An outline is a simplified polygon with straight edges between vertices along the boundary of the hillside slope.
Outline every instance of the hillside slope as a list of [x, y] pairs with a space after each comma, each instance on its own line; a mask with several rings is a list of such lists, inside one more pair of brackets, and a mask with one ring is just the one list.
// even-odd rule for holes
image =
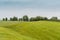
[[1, 20], [0, 25], [0, 40], [60, 40], [60, 22], [50, 22], [52, 21], [48, 22], [50, 21], [46, 21], [32, 22], [2, 22]]

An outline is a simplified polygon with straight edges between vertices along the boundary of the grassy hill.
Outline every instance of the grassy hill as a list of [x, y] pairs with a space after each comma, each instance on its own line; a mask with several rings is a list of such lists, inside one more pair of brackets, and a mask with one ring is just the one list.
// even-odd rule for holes
[[0, 40], [60, 40], [60, 22], [55, 22], [49, 21], [45, 21], [31, 22], [21, 22], [17, 21], [19, 22], [13, 21], [15, 22], [11, 21], [6, 21], [8, 22], [4, 21], [0, 21]]

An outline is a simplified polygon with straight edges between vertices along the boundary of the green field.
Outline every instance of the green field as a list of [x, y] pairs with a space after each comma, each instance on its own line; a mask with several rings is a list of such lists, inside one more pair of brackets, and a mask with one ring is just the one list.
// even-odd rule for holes
[[25, 22], [13, 21], [15, 22], [11, 21], [6, 21], [8, 22], [4, 21], [0, 21], [0, 40], [60, 40], [60, 22], [55, 22], [49, 21], [45, 21], [31, 22]]

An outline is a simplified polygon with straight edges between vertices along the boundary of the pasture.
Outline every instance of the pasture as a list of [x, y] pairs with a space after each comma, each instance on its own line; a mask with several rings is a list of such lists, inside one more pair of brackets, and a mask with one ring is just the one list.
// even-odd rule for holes
[[44, 21], [30, 22], [26, 22], [12, 21], [0, 21], [0, 40], [60, 40], [60, 22], [56, 22], [48, 21]]

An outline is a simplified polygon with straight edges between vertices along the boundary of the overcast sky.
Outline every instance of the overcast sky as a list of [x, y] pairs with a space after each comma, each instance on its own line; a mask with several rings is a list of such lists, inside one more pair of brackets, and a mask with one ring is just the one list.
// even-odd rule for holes
[[0, 0], [0, 18], [7, 17], [8, 17], [8, 18], [13, 16], [22, 17], [24, 15], [28, 15], [29, 17], [38, 16], [44, 16], [49, 17], [56, 16], [60, 18], [60, 0]]

